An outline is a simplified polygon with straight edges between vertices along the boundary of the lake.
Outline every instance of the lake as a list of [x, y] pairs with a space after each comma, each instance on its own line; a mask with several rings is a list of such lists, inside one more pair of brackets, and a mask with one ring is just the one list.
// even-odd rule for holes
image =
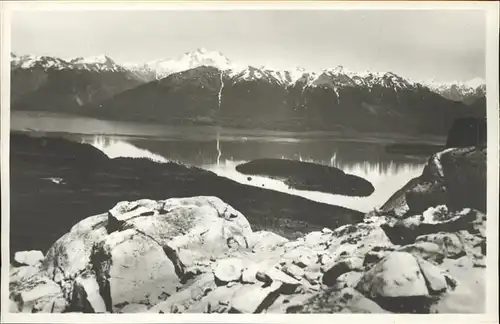
[[[445, 143], [445, 138], [405, 138], [388, 135], [372, 134], [354, 137], [332, 132], [309, 132], [305, 133], [243, 129], [231, 129], [212, 126], [172, 126], [124, 122], [105, 121], [88, 118], [46, 113], [12, 111], [11, 116], [11, 129], [17, 131], [32, 132], [40, 135], [59, 136], [83, 143], [88, 143], [102, 151], [111, 158], [120, 157], [145, 157], [161, 163], [173, 161], [202, 168], [246, 185], [257, 186], [301, 196], [315, 201], [342, 206], [366, 212], [380, 206], [396, 191], [412, 178], [420, 175], [428, 156], [405, 154], [390, 154], [385, 151], [385, 146], [399, 141], [435, 144]], [[349, 197], [318, 192], [290, 189], [283, 182], [263, 177], [242, 175], [235, 170], [236, 165], [258, 158], [283, 158], [318, 163], [336, 167], [347, 173], [363, 177], [372, 183], [375, 189], [374, 193], [367, 197]]]

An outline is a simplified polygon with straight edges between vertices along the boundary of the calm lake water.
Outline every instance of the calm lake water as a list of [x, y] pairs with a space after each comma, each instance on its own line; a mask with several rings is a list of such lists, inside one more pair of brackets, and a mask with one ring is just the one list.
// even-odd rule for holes
[[[243, 184], [257, 186], [302, 196], [312, 200], [352, 208], [365, 212], [381, 205], [397, 190], [401, 188], [409, 179], [420, 175], [428, 157], [385, 153], [385, 145], [399, 141], [427, 142], [437, 144], [443, 143], [444, 139], [437, 138], [415, 139], [375, 135], [352, 138], [338, 133], [322, 132], [295, 133], [289, 132], [232, 129], [207, 126], [171, 126], [104, 121], [87, 118], [30, 112], [11, 112], [11, 129], [19, 131], [40, 132], [65, 137], [78, 142], [88, 143], [101, 150], [111, 158], [120, 157], [145, 157], [160, 162], [174, 161], [203, 168], [232, 179]], [[309, 191], [290, 189], [281, 181], [254, 176], [249, 181], [246, 176], [235, 171], [236, 165], [258, 158], [284, 158], [319, 163], [340, 168], [345, 172], [365, 178], [373, 184], [375, 191], [370, 197], [349, 197]]]

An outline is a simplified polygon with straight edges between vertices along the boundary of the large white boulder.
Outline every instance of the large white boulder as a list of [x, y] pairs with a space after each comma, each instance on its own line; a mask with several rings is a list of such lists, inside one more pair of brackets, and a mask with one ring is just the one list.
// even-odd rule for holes
[[169, 259], [160, 245], [146, 235], [138, 232], [132, 228], [127, 230], [110, 234], [94, 252], [92, 256], [95, 269], [101, 287], [109, 287], [109, 296], [102, 296], [112, 301], [112, 311], [119, 311], [126, 303], [147, 304], [154, 305], [160, 301], [162, 294], [173, 294], [180, 285], [180, 277], [176, 272], [175, 263]]
[[32, 250], [30, 251], [20, 251], [15, 253], [14, 258], [14, 263], [18, 265], [25, 266], [35, 266], [39, 264], [44, 258], [44, 256], [42, 252], [37, 250]]
[[356, 288], [371, 298], [380, 297], [398, 297], [425, 296], [429, 294], [424, 277], [421, 271], [418, 263], [414, 256], [408, 253], [402, 252], [392, 252], [367, 272], [364, 275], [360, 280]]
[[[36, 252], [18, 253], [15, 259], [20, 264], [29, 264], [29, 267], [13, 268], [12, 275], [20, 281], [11, 299], [20, 300], [18, 310], [44, 309], [40, 297], [52, 301], [57, 293], [75, 311], [118, 312], [132, 308], [126, 305], [144, 305], [150, 307], [161, 302], [168, 296], [174, 295], [184, 282], [188, 267], [205, 263], [207, 270], [213, 261], [224, 257], [226, 253], [248, 249], [248, 242], [252, 233], [251, 226], [242, 214], [216, 197], [192, 197], [188, 198], [175, 198], [157, 201], [147, 199], [131, 202], [120, 202], [107, 213], [86, 218], [75, 225], [50, 248], [41, 266], [32, 266], [44, 256]], [[22, 280], [30, 274], [44, 279], [37, 280], [30, 288], [29, 280]], [[23, 268], [27, 271], [14, 270]]]
[[[350, 312], [475, 312], [484, 308], [485, 238], [481, 230], [484, 226], [484, 216], [452, 216], [461, 218], [459, 230], [447, 223], [444, 231], [433, 231], [432, 226], [443, 226], [442, 222], [425, 225], [428, 231], [414, 236], [414, 240], [402, 246], [393, 244], [382, 227], [388, 224], [388, 219], [367, 218], [365, 222], [342, 226], [333, 230], [313, 231], [302, 237], [290, 241], [278, 235], [264, 231], [253, 233], [248, 222], [243, 215], [216, 197], [191, 197], [156, 201], [147, 199], [130, 202], [120, 202], [107, 213], [90, 217], [79, 222], [53, 245], [41, 263], [39, 252], [32, 257], [20, 253], [10, 269], [10, 309], [14, 312], [104, 312], [127, 313], [144, 312], [167, 313]], [[403, 220], [417, 229], [423, 223], [419, 216]]]
[[273, 297], [277, 298], [279, 294], [277, 292], [280, 288], [282, 284], [277, 280], [270, 285], [266, 287], [262, 287], [258, 285], [246, 285], [237, 290], [234, 295], [231, 301], [231, 306], [234, 311], [241, 313], [260, 313], [266, 309], [274, 302]]
[[249, 242], [249, 247], [253, 249], [255, 252], [259, 251], [263, 251], [270, 250], [277, 247], [282, 245], [289, 240], [277, 234], [271, 232], [265, 231], [257, 231], [259, 232], [254, 232], [250, 235]]
[[223, 283], [240, 280], [244, 268], [243, 261], [238, 258], [227, 258], [219, 260], [216, 264], [213, 272], [216, 279]]

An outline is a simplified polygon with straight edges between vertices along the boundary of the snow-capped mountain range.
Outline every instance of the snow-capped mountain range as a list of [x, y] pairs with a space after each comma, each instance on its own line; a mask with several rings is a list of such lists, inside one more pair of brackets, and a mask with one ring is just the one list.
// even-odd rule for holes
[[186, 53], [179, 57], [174, 59], [158, 60], [142, 63], [123, 63], [122, 65], [129, 70], [137, 72], [144, 72], [155, 71], [157, 79], [165, 77], [171, 74], [202, 66], [212, 66], [224, 71], [227, 70], [235, 71], [241, 68], [232, 62], [220, 52], [210, 51], [202, 48], [194, 51]]
[[484, 87], [478, 79], [465, 84], [457, 83], [447, 87], [441, 84], [416, 82], [391, 72], [353, 72], [341, 66], [315, 71], [300, 68], [278, 69], [237, 64], [218, 52], [199, 49], [174, 59], [160, 60], [137, 64], [118, 63], [106, 55], [62, 59], [50, 56], [12, 55], [11, 72], [11, 110], [44, 111], [80, 115], [98, 119], [171, 124], [182, 123], [279, 130], [348, 130], [352, 132], [384, 132], [416, 135], [425, 134], [445, 135], [455, 118], [484, 117], [486, 109]]
[[25, 55], [19, 56], [11, 52], [11, 67], [14, 68], [29, 69], [38, 67], [44, 69], [62, 70], [67, 69], [78, 69], [92, 71], [109, 71], [113, 72], [126, 70], [125, 68], [115, 63], [112, 59], [105, 55], [99, 55], [85, 58], [81, 57], [65, 59], [49, 56], [45, 56]]
[[360, 86], [370, 88], [376, 85], [394, 89], [396, 91], [403, 89], [410, 89], [424, 86], [441, 95], [451, 100], [460, 101], [470, 97], [479, 97], [485, 94], [485, 79], [478, 78], [465, 82], [454, 82], [440, 83], [432, 81], [426, 82], [421, 81], [417, 82], [397, 75], [391, 72], [366, 72], [360, 73], [349, 71], [342, 66], [316, 71], [308, 71], [302, 68], [296, 68], [284, 70], [263, 67], [259, 68], [233, 62], [220, 52], [200, 48], [194, 51], [186, 53], [174, 59], [158, 60], [142, 63], [125, 63], [119, 64], [105, 55], [64, 59], [48, 56], [18, 55], [11, 53], [11, 65], [13, 69], [18, 68], [25, 69], [36, 68], [60, 70], [69, 69], [75, 69], [101, 72], [105, 71], [118, 72], [130, 72], [145, 82], [163, 78], [175, 73], [202, 66], [211, 66], [223, 71], [224, 76], [237, 80], [248, 81], [262, 79], [283, 86], [322, 87], [335, 89], [345, 86]]
[[462, 101], [468, 104], [472, 103], [479, 98], [484, 97], [486, 93], [486, 81], [482, 78], [476, 78], [463, 82], [446, 82], [440, 83], [432, 81], [425, 84], [431, 89], [431, 90], [439, 94], [448, 99], [456, 101]]

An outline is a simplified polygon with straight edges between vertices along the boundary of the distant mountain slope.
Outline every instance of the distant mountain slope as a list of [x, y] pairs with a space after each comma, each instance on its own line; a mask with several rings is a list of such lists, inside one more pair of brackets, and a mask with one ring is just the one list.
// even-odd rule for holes
[[145, 82], [114, 62], [106, 56], [95, 57], [89, 59], [79, 58], [69, 61], [51, 57], [21, 56], [12, 55], [11, 70], [11, 109], [16, 110], [37, 110], [68, 113], [69, 112], [77, 112], [85, 105], [107, 99], [118, 93], [135, 87]]
[[477, 91], [471, 91], [471, 84], [458, 86], [435, 85], [427, 86], [402, 77], [392, 72], [380, 73], [354, 73], [340, 66], [315, 72], [299, 68], [284, 70], [235, 64], [219, 52], [201, 49], [184, 54], [176, 59], [154, 61], [142, 64], [118, 64], [105, 55], [64, 60], [55, 57], [19, 56], [12, 54], [12, 109], [37, 110], [74, 113], [112, 120], [151, 121], [159, 123], [191, 123], [218, 124], [240, 127], [299, 130], [337, 130], [445, 134], [455, 118], [471, 116], [476, 117], [485, 117], [485, 86], [476, 80]]
[[231, 126], [299, 130], [321, 129], [325, 130], [344, 129], [359, 131], [446, 134], [455, 118], [466, 116], [483, 116], [486, 110], [481, 108], [474, 109], [462, 103], [448, 100], [419, 84], [414, 84], [392, 73], [380, 75], [370, 74], [364, 77], [352, 76], [340, 69], [314, 76], [306, 75], [291, 85], [262, 70], [250, 67], [238, 73], [231, 73], [212, 67], [203, 66], [178, 73], [172, 74], [167, 77], [130, 90], [88, 108], [87, 112], [92, 116], [100, 118], [131, 120], [145, 120], [163, 123], [207, 123]]
[[429, 83], [428, 86], [431, 90], [439, 94], [448, 99], [456, 101], [461, 101], [467, 104], [471, 104], [478, 99], [486, 96], [486, 83], [484, 79], [476, 78], [464, 83], [462, 82], [451, 82], [439, 84], [433, 83]]
[[195, 69], [181, 72], [160, 80], [156, 80], [124, 92], [117, 96], [91, 106], [87, 107], [87, 112], [91, 115], [99, 118], [129, 120], [162, 122], [178, 118], [194, 118], [199, 120], [215, 118], [218, 104], [218, 93], [220, 86], [220, 78], [218, 69], [210, 67], [202, 67]]

